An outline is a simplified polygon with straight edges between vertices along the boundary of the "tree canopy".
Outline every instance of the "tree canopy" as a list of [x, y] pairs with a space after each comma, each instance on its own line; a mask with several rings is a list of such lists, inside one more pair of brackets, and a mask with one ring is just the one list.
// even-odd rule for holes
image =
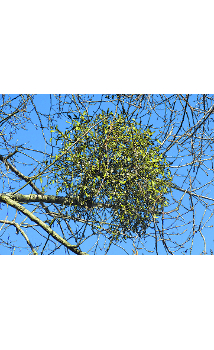
[[[0, 219], [1, 229], [0, 252], [18, 254], [104, 254], [194, 254], [194, 241], [196, 248], [195, 253], [207, 254], [207, 242], [209, 242], [209, 253], [212, 253], [212, 245], [208, 233], [212, 220], [212, 200], [207, 191], [212, 184], [212, 131], [213, 95], [35, 95], [2, 95], [0, 125], [1, 149], [0, 153], [2, 185], [0, 200], [5, 218]], [[198, 221], [203, 206], [204, 210]], [[200, 240], [203, 247], [200, 251]]]
[[56, 195], [61, 192], [65, 192], [71, 199], [71, 204], [78, 202], [78, 205], [70, 206], [70, 214], [85, 217], [95, 222], [100, 227], [100, 219], [97, 219], [97, 214], [109, 210], [110, 222], [110, 236], [118, 240], [119, 238], [127, 239], [129, 233], [136, 233], [141, 237], [154, 216], [160, 214], [161, 207], [168, 204], [164, 195], [169, 191], [171, 178], [168, 164], [160, 152], [157, 139], [156, 146], [152, 137], [152, 133], [148, 127], [144, 131], [135, 120], [128, 121], [125, 116], [102, 111], [102, 114], [96, 115], [92, 122], [86, 112], [78, 118], [74, 118], [64, 133], [58, 130], [58, 124], [52, 132], [57, 131], [56, 141], [62, 140], [62, 146], [58, 154], [52, 157], [56, 160], [52, 168], [52, 176], [47, 183], [57, 183]]

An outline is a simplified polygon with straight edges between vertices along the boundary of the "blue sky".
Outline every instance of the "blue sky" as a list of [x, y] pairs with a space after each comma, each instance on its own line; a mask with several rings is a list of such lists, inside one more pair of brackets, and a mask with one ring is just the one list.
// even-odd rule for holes
[[[92, 347], [96, 349], [127, 349], [141, 347], [147, 349], [186, 349], [211, 348], [213, 343], [213, 332], [210, 317], [213, 313], [213, 257], [182, 257], [123, 257], [80, 257], [33, 258], [1, 256], [1, 327], [1, 345], [6, 350], [22, 346], [23, 350], [31, 348], [78, 348]], [[128, 92], [145, 93], [152, 92], [213, 93], [213, 1], [200, 2], [186, 1], [181, 2], [163, 1], [103, 2], [97, 1], [57, 2], [39, 1], [35, 3], [24, 0], [1, 3], [1, 77], [0, 81], [1, 93], [29, 92], [34, 93], [61, 93]], [[0, 213], [5, 218], [5, 208]]]
[[[19, 145], [25, 143], [25, 147], [35, 149], [41, 151], [45, 151], [45, 143], [40, 130], [39, 121], [35, 112], [31, 112], [31, 117], [38, 130], [30, 123], [26, 124], [26, 130], [21, 129], [13, 135], [13, 139], [12, 143]], [[153, 136], [154, 138], [158, 137], [161, 141], [160, 127], [163, 127], [163, 118], [165, 111], [161, 106], [158, 111], [158, 115], [155, 113], [145, 115], [145, 111], [141, 111], [138, 117], [142, 117], [143, 125], [151, 125], [151, 130], [155, 132]], [[182, 224], [181, 228], [170, 233], [181, 233], [184, 227], [186, 231], [180, 238], [176, 236], [176, 241], [182, 243], [191, 231], [192, 213], [186, 213], [186, 210], [190, 205], [188, 196], [184, 196], [182, 203], [184, 207], [180, 212], [183, 215], [177, 221], [178, 225]], [[206, 241], [206, 252], [210, 255], [210, 249], [213, 249], [213, 241], [212, 228], [204, 228], [202, 237], [199, 231], [195, 234], [192, 254], [200, 254], [203, 250], [203, 235]], [[39, 112], [48, 114], [50, 110], [50, 95], [38, 95], [34, 97], [34, 102], [37, 107]], [[187, 171], [191, 171], [192, 179], [197, 171], [187, 166], [179, 169], [179, 175], [174, 178], [175, 183], [184, 189], [189, 187], [182, 182]], [[199, 227], [201, 218], [204, 214], [203, 220], [206, 221], [210, 215], [210, 211], [204, 212], [203, 206], [197, 202], [195, 221], [196, 227]], [[22, 164], [26, 162], [30, 164], [30, 160], [24, 153], [18, 156], [19, 165], [18, 169], [28, 176], [29, 169], [33, 170], [33, 166], [28, 166]], [[121, 245], [125, 248], [125, 250], [114, 247], [111, 248], [110, 254], [119, 254], [124, 255], [132, 253], [133, 245], [129, 242]], [[173, 163], [174, 168], [171, 168], [172, 174], [177, 170], [175, 166], [191, 161], [190, 156], [189, 159], [185, 150], [180, 153], [180, 158]], [[197, 174], [197, 179], [203, 184], [212, 179], [212, 174], [206, 175], [201, 169]], [[24, 238], [20, 235], [12, 234], [11, 237], [8, 233], [8, 240], [12, 242], [14, 239], [21, 248], [25, 243]], [[13, 208], [7, 208], [5, 204], [1, 204], [2, 214], [4, 217], [8, 212], [8, 219], [15, 212]], [[42, 153], [27, 151], [27, 154], [43, 162], [45, 159]], [[68, 126], [64, 119], [57, 118], [58, 127], [63, 132]], [[31, 242], [35, 245], [37, 241], [37, 237], [34, 230], [27, 229]], [[149, 250], [154, 250], [154, 240], [147, 236], [145, 247]], [[167, 160], [172, 161], [175, 155], [175, 145], [167, 152]], [[92, 242], [96, 242], [95, 238], [81, 246], [83, 251], [87, 251], [92, 246]], [[162, 243], [158, 243], [158, 250], [159, 254], [166, 254], [165, 250]], [[11, 251], [1, 245], [0, 250], [0, 254], [11, 254]], [[181, 196], [180, 191], [174, 190], [172, 195], [179, 200]], [[51, 136], [50, 130], [43, 129], [45, 137], [49, 140]], [[32, 192], [29, 186], [23, 189], [20, 193], [27, 194]], [[24, 250], [27, 255], [29, 250], [16, 249], [14, 254], [23, 254]], [[189, 128], [187, 118], [183, 126], [183, 132]], [[64, 254], [64, 248], [62, 247], [55, 252], [55, 254]], [[171, 210], [175, 207], [170, 201], [167, 210]], [[111, 106], [102, 104], [101, 109], [105, 110]], [[180, 126], [178, 117], [178, 122], [174, 128], [173, 133]], [[54, 188], [45, 192], [48, 194], [54, 194]], [[214, 223], [212, 217], [207, 225], [211, 226]], [[99, 100], [100, 95], [95, 95], [93, 100]], [[196, 95], [192, 95], [189, 101], [194, 101]], [[23, 220], [23, 214], [19, 213], [20, 218], [17, 221]], [[57, 223], [54, 223], [54, 230], [58, 231]], [[78, 224], [73, 223], [72, 228], [78, 228]], [[211, 161], [205, 162], [211, 169]], [[37, 180], [37, 186], [41, 188], [40, 180]], [[97, 250], [97, 254], [103, 254], [103, 250]], [[32, 210], [32, 205], [24, 205], [31, 210]], [[52, 95], [52, 106], [54, 109], [54, 98]], [[212, 128], [213, 121], [210, 118], [210, 128]], [[17, 186], [23, 185], [25, 182], [18, 182]], [[205, 152], [209, 155], [210, 151], [208, 147]], [[15, 229], [11, 228], [8, 232], [15, 232]], [[184, 249], [183, 248], [182, 253], [190, 253]], [[144, 250], [143, 251], [144, 254], [151, 254]], [[41, 120], [45, 127], [45, 122], [42, 118]], [[190, 241], [186, 248], [190, 247], [191, 241]], [[114, 111], [114, 107], [112, 104], [112, 111]], [[172, 198], [168, 194], [168, 199]], [[197, 201], [193, 199], [195, 205]], [[88, 228], [86, 232], [91, 232]], [[168, 114], [165, 118], [169, 118]], [[180, 250], [177, 254], [181, 254]], [[96, 110], [97, 106], [93, 108]]]

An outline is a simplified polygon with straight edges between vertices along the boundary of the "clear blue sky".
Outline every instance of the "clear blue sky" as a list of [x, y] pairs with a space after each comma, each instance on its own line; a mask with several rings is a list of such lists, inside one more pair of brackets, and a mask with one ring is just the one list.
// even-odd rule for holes
[[[39, 125], [39, 121], [34, 111], [32, 112], [31, 117], [38, 126], [38, 131], [30, 124], [26, 124], [26, 130], [19, 130], [18, 133], [13, 135], [13, 143], [19, 145], [27, 142], [26, 147], [39, 150], [44, 151], [45, 145]], [[147, 124], [152, 125], [152, 131], [155, 131], [154, 137], [157, 136], [160, 138], [159, 129], [162, 125], [162, 118], [165, 112], [163, 108], [158, 111], [159, 116], [153, 112], [150, 116], [145, 114], [144, 110], [140, 114], [143, 118], [143, 124]], [[49, 113], [50, 107], [50, 95], [36, 95], [34, 101], [38, 110], [44, 113]], [[184, 217], [177, 221], [179, 225], [185, 223], [186, 238], [191, 231], [192, 213], [186, 214], [185, 208], [181, 211]], [[194, 239], [192, 254], [200, 254], [203, 250], [203, 238], [199, 232], [197, 232]], [[210, 228], [203, 229], [203, 234], [206, 240], [206, 250], [209, 255], [210, 253], [210, 248], [213, 249], [213, 236]], [[29, 162], [29, 161], [24, 154], [19, 156], [19, 170], [28, 175], [29, 169], [33, 168], [29, 166], [22, 166], [25, 161]], [[174, 182], [182, 188], [186, 189], [187, 187], [182, 183], [183, 177], [189, 168], [185, 167], [179, 170], [179, 177], [177, 176]], [[26, 245], [24, 239], [20, 234], [16, 235], [12, 234], [10, 237], [8, 234], [8, 240], [12, 243], [15, 237], [16, 245], [22, 247]], [[199, 203], [197, 203], [196, 210], [196, 226], [198, 225], [203, 214], [203, 206]], [[1, 204], [1, 213], [4, 218], [8, 211], [8, 218], [11, 219], [11, 215], [16, 211], [12, 208], [7, 208], [6, 205]], [[184, 151], [180, 153], [180, 157], [173, 165], [183, 164], [190, 161]], [[197, 175], [197, 179], [203, 184], [210, 180], [209, 176], [207, 176], [200, 170]], [[34, 230], [28, 229], [29, 238], [34, 245], [37, 241], [37, 237]], [[58, 118], [58, 126], [60, 130], [64, 131], [68, 126], [64, 119]], [[111, 247], [110, 254], [126, 254], [125, 250]], [[147, 239], [146, 248], [149, 250], [154, 250], [154, 240]], [[122, 245], [128, 253], [132, 253], [133, 245], [129, 242]], [[86, 241], [85, 245], [81, 246], [83, 251], [87, 251], [92, 246], [92, 241]], [[172, 161], [175, 154], [173, 147], [167, 154], [167, 160]], [[11, 254], [10, 250], [9, 250], [0, 245], [0, 254]], [[181, 203], [188, 208], [190, 207], [188, 196], [186, 196]], [[158, 246], [159, 254], [166, 254], [165, 250], [161, 242]], [[181, 193], [175, 190], [172, 192], [176, 199], [180, 199]], [[23, 189], [21, 193], [26, 194], [30, 193], [31, 189], [29, 186]], [[42, 161], [44, 160], [43, 155], [38, 152], [35, 157]], [[44, 129], [45, 136], [49, 140], [51, 136], [50, 132]], [[62, 247], [56, 251], [56, 254], [64, 254], [64, 248]], [[16, 249], [14, 254], [23, 254], [23, 249], [20, 250]], [[177, 242], [183, 242], [184, 238], [175, 237]], [[209, 210], [204, 216], [204, 221], [210, 216]], [[109, 104], [100, 106], [104, 110], [110, 107]], [[23, 220], [23, 216], [20, 212], [18, 221]], [[186, 120], [184, 124], [184, 129], [189, 127], [189, 126]], [[99, 100], [100, 95], [95, 95], [93, 99]], [[171, 168], [172, 174], [176, 171], [176, 168]], [[209, 225], [213, 225], [213, 219], [210, 219]], [[54, 194], [53, 189], [46, 194]], [[55, 223], [53, 228], [57, 231], [57, 224]], [[15, 231], [12, 227], [7, 233]], [[25, 184], [21, 182], [16, 184], [18, 186]], [[32, 205], [26, 206], [32, 211]], [[195, 95], [191, 95], [191, 100], [194, 100]], [[102, 251], [97, 250], [97, 253], [102, 255]], [[214, 123], [210, 121], [210, 129]], [[166, 210], [172, 210], [171, 205]], [[181, 232], [183, 229], [183, 225], [182, 228], [176, 232]], [[38, 180], [37, 184], [40, 189], [40, 184]], [[142, 253], [147, 254], [147, 253], [144, 249]], [[205, 151], [209, 154], [209, 148]], [[191, 240], [186, 247], [190, 246]], [[112, 104], [112, 111], [114, 111], [114, 107]], [[36, 154], [32, 152], [32, 157]], [[54, 97], [52, 100], [54, 106]], [[191, 176], [195, 176], [193, 172]], [[31, 220], [27, 219], [27, 223]], [[177, 254], [181, 254], [180, 250]], [[177, 123], [177, 128], [180, 126]], [[25, 254], [28, 254], [27, 249]], [[97, 106], [93, 108], [96, 110]], [[175, 132], [176, 128], [172, 131]], [[192, 200], [196, 203], [195, 199]]]
[[[213, 328], [211, 320], [213, 312], [213, 256], [181, 257], [149, 257], [75, 257], [5, 257], [1, 257], [1, 315], [0, 320], [2, 349], [9, 350], [13, 348], [32, 349], [71, 349], [131, 349], [142, 348], [147, 350], [160, 349], [169, 350], [209, 349], [213, 347]], [[212, 49], [213, 37], [213, 2], [207, 1], [202, 2], [143, 1], [123, 2], [73, 1], [50, 2], [45, 0], [36, 2], [23, 1], [1, 2], [1, 77], [0, 81], [1, 93], [29, 92], [33, 93], [88, 92], [148, 93], [153, 92], [213, 93], [214, 74]], [[5, 219], [5, 207], [0, 214]], [[33, 130], [29, 138], [35, 137]], [[205, 237], [209, 240], [209, 229]], [[20, 132], [19, 141], [23, 141]], [[210, 246], [214, 243], [211, 237]], [[37, 138], [31, 143], [36, 144]]]

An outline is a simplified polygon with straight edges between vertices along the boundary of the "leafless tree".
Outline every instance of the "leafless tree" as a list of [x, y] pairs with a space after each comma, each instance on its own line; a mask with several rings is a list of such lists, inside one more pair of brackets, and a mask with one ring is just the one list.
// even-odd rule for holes
[[[0, 254], [89, 254], [203, 254], [213, 254], [213, 188], [213, 125], [214, 95], [186, 95], [180, 94], [164, 95], [144, 94], [86, 95], [21, 95], [2, 95], [0, 102], [0, 127], [1, 149], [0, 154], [2, 186], [0, 197], [1, 206]], [[62, 146], [56, 143], [50, 132], [57, 124], [64, 131], [68, 122], [72, 121], [74, 117], [79, 118], [85, 111], [92, 119], [106, 109], [126, 115], [127, 121], [135, 119], [142, 125], [150, 127], [154, 134], [155, 140], [159, 140], [161, 152], [166, 158], [170, 166], [173, 185], [167, 197], [169, 205], [163, 208], [159, 216], [155, 216], [143, 235], [130, 231], [126, 234], [126, 239], [113, 240], [111, 233], [114, 229], [114, 223], [109, 224], [98, 213], [96, 221], [91, 220], [86, 211], [81, 211], [81, 205], [77, 199], [72, 201], [65, 194], [58, 196], [56, 192], [55, 184], [45, 186], [53, 171], [53, 161], [49, 162]], [[79, 208], [76, 215], [71, 215], [66, 209], [72, 205]], [[96, 203], [97, 207], [102, 207], [102, 203]]]

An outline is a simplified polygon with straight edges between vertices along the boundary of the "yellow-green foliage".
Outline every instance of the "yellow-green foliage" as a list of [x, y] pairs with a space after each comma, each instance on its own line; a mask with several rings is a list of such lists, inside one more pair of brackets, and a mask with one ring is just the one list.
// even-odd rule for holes
[[[170, 188], [171, 182], [171, 177], [168, 164], [160, 152], [158, 141], [152, 140], [153, 132], [148, 128], [143, 130], [135, 120], [128, 121], [124, 115], [114, 115], [110, 112], [103, 112], [95, 117], [92, 122], [88, 120], [87, 115], [83, 114], [79, 119], [74, 119], [70, 123], [70, 127], [65, 133], [61, 132], [56, 128], [58, 140], [62, 141], [62, 146], [56, 158], [64, 152], [69, 150], [54, 164], [53, 171], [54, 180], [57, 185], [57, 193], [64, 192], [79, 199], [81, 210], [89, 211], [92, 202], [103, 203], [111, 208], [111, 216], [123, 232], [128, 231], [139, 232], [146, 229], [152, 217], [160, 214], [160, 208], [168, 204], [165, 197]], [[95, 214], [96, 208], [91, 208], [90, 212]], [[89, 128], [93, 125], [95, 125], [90, 131]]]

